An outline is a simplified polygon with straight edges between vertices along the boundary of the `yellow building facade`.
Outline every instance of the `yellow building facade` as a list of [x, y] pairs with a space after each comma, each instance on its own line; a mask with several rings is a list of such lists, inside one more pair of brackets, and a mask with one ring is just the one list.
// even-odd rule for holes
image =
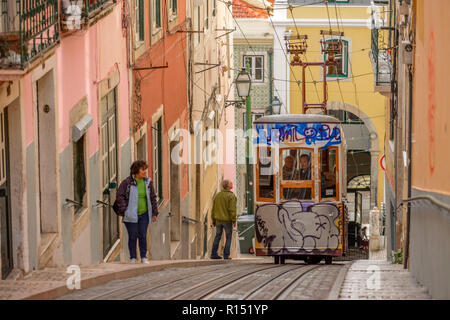
[[[373, 9], [369, 1], [360, 0], [324, 3], [320, 5], [308, 5], [307, 1], [288, 2], [276, 1], [274, 16], [270, 18], [276, 33], [274, 37], [275, 56], [274, 60], [275, 72], [274, 80], [278, 85], [280, 91], [284, 93], [281, 99], [286, 106], [289, 113], [302, 113], [302, 67], [289, 64], [295, 56], [287, 51], [285, 37], [289, 37], [298, 43], [297, 35], [306, 35], [306, 53], [298, 55], [302, 62], [324, 62], [326, 58], [321, 49], [321, 40], [326, 42], [333, 41], [342, 43], [341, 54], [335, 56], [340, 65], [335, 69], [327, 68], [326, 73], [327, 90], [326, 95], [328, 113], [342, 119], [348, 146], [348, 190], [353, 192], [353, 187], [364, 186], [362, 182], [370, 176], [370, 192], [366, 193], [368, 198], [364, 203], [366, 212], [375, 206], [379, 208], [384, 200], [384, 172], [379, 162], [384, 153], [386, 97], [375, 91], [374, 75], [371, 58], [369, 54], [371, 46], [371, 13]], [[306, 103], [320, 103], [324, 100], [323, 79], [323, 68], [319, 66], [305, 68], [306, 93], [305, 97]], [[321, 35], [321, 30], [328, 32], [332, 30], [334, 35]], [[352, 198], [352, 192], [348, 195]]]

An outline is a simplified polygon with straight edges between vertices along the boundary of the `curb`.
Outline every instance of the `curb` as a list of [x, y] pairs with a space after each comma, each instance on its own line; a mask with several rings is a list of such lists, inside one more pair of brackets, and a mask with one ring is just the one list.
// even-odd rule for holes
[[[114, 280], [126, 279], [152, 272], [160, 271], [166, 268], [175, 267], [193, 267], [240, 262], [252, 262], [261, 261], [261, 259], [254, 258], [256, 259], [234, 259], [229, 261], [221, 260], [198, 260], [164, 263], [157, 265], [136, 266], [136, 267], [115, 272], [111, 272], [104, 274], [81, 280], [80, 282], [81, 288], [80, 290], [104, 284]], [[52, 300], [73, 292], [73, 290], [68, 289], [65, 283], [61, 283], [61, 285], [46, 291], [35, 293], [20, 299], [21, 300]]]
[[339, 272], [334, 284], [329, 293], [327, 300], [338, 300], [339, 298], [341, 288], [349, 269], [353, 265], [354, 261], [352, 262], [346, 262], [344, 266]]

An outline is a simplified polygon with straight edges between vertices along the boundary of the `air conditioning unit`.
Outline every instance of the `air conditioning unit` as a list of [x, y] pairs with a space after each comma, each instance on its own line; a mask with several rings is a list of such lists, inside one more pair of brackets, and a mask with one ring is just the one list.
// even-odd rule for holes
[[406, 41], [402, 41], [401, 45], [402, 49], [403, 59], [403, 63], [406, 64], [411, 65], [413, 62], [413, 47], [409, 40], [408, 42], [406, 39]]

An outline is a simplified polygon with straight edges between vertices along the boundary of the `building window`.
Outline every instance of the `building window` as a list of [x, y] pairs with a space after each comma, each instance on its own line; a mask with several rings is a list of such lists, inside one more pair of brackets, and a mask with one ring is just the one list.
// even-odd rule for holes
[[163, 199], [163, 186], [162, 163], [162, 116], [153, 124], [152, 132], [153, 162], [153, 181], [155, 192], [158, 198], [158, 202], [161, 203]]
[[153, 0], [152, 3], [152, 26], [154, 30], [153, 33], [154, 34], [160, 29], [162, 25], [161, 22], [161, 0]]
[[169, 10], [169, 21], [175, 20], [174, 19], [177, 15], [177, 5], [178, 0], [168, 0]]
[[[348, 66], [349, 62], [348, 51], [348, 41], [344, 40], [341, 40], [342, 45], [341, 48], [341, 52], [335, 55], [334, 60], [338, 63], [335, 65], [327, 66], [327, 78], [344, 78], [348, 77]], [[337, 43], [340, 39], [333, 39], [326, 42], [333, 42]], [[327, 61], [329, 55], [325, 54], [324, 57], [324, 61]]]
[[206, 10], [205, 13], [205, 28], [208, 29], [209, 29], [209, 0], [204, 0], [206, 1], [205, 10]]
[[264, 80], [264, 56], [262, 55], [245, 55], [244, 54], [242, 67], [246, 69], [248, 65], [252, 79], [253, 82], [263, 82]]
[[342, 122], [340, 123], [347, 124], [364, 124], [363, 120], [361, 119], [356, 115], [350, 112], [343, 110], [327, 110], [327, 114], [336, 118]]
[[[252, 113], [252, 125], [254, 121], [263, 116], [264, 116], [264, 113]], [[243, 130], [245, 131], [247, 130], [246, 119], [246, 112], [244, 112], [243, 115]]]
[[395, 120], [396, 114], [395, 110], [394, 103], [391, 102], [390, 104], [390, 108], [389, 125], [389, 140], [393, 142], [394, 142], [395, 138]]
[[73, 143], [73, 169], [74, 197], [74, 201], [75, 201], [81, 204], [81, 206], [75, 208], [77, 212], [84, 208], [86, 203], [86, 184], [85, 161], [85, 136], [83, 135], [79, 140]]
[[144, 27], [144, 0], [135, 0], [134, 2], [135, 6], [134, 10], [135, 16], [135, 35], [136, 41], [143, 41], [145, 40]]

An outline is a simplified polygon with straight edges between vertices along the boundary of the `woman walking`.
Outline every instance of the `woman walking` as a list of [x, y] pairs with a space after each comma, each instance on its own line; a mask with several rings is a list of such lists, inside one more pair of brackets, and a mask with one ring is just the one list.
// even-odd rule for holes
[[135, 264], [137, 258], [136, 247], [137, 239], [139, 242], [139, 246], [141, 262], [147, 264], [149, 263], [146, 257], [147, 253], [147, 243], [146, 236], [149, 223], [155, 222], [158, 214], [156, 196], [153, 185], [152, 180], [147, 177], [147, 172], [148, 166], [145, 161], [139, 160], [133, 163], [130, 168], [130, 176], [125, 179], [120, 185], [116, 197], [116, 207], [118, 214], [123, 216], [123, 221], [127, 229], [129, 238], [128, 244], [130, 255], [130, 262]]

